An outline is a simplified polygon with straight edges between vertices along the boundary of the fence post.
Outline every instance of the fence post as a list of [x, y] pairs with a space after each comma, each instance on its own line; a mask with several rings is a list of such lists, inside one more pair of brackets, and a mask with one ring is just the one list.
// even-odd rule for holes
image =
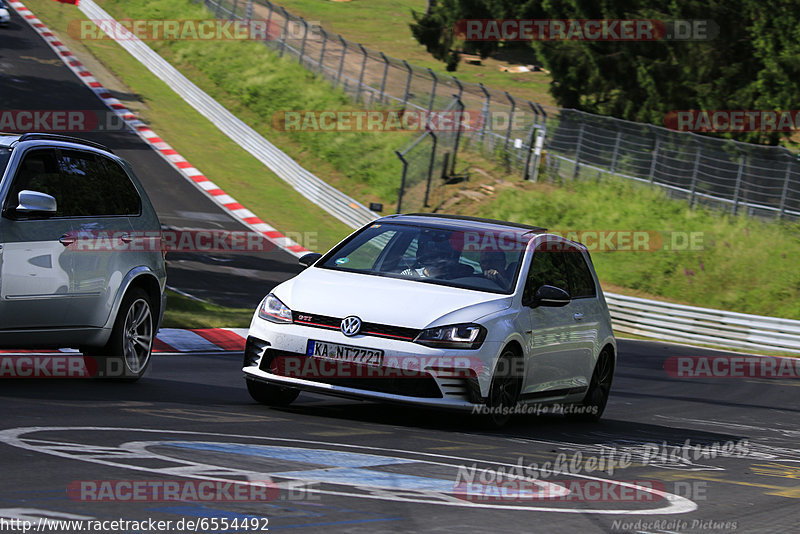
[[[464, 106], [461, 100], [461, 93], [456, 97], [458, 113], [457, 112], [458, 119], [456, 127], [456, 138], [454, 143], [453, 152], [450, 169], [450, 175], [455, 174], [455, 169], [456, 161], [460, 144], [461, 134], [463, 126]], [[459, 85], [460, 88], [462, 86], [458, 81]]]
[[303, 59], [305, 51], [306, 41], [309, 27], [307, 21], [304, 19], [300, 19], [304, 27], [304, 32], [301, 44], [301, 47], [299, 57], [299, 61], [302, 66], [303, 63]]
[[578, 177], [580, 164], [580, 154], [582, 149], [582, 145], [585, 125], [583, 119], [582, 115], [578, 115], [580, 122], [580, 127], [578, 135], [573, 175], [573, 179], [576, 179]]
[[701, 147], [698, 142], [696, 154], [690, 189], [690, 207], [693, 207], [695, 198], [697, 180], [699, 169], [700, 160], [701, 154]]
[[321, 50], [319, 58], [319, 62], [320, 73], [324, 74], [324, 58], [326, 50], [327, 38], [327, 34], [324, 29], [320, 27], [319, 29], [323, 39], [321, 46]]
[[219, 20], [220, 16], [222, 8], [222, 0], [216, 0], [216, 5], [215, 18]]
[[741, 189], [741, 185], [743, 173], [745, 159], [745, 155], [743, 153], [740, 157], [735, 186], [733, 197], [733, 214], [736, 215], [738, 211], [739, 196]]
[[281, 11], [283, 12], [284, 20], [284, 24], [282, 34], [280, 39], [281, 45], [279, 54], [279, 58], [283, 56], [286, 46], [286, 41], [288, 38], [288, 33], [289, 15], [285, 8], [281, 7]]
[[[252, 21], [253, 17], [253, 0], [248, 0], [248, 2], [246, 10], [245, 17], [248, 21]], [[272, 11], [272, 3], [267, 2], [269, 9], [269, 16], [271, 19]], [[267, 31], [269, 35], [269, 28], [270, 20], [268, 17], [267, 22]]]
[[535, 121], [531, 126], [529, 134], [528, 150], [525, 165], [524, 180], [529, 180], [530, 176], [530, 165], [532, 156], [534, 149], [534, 138], [537, 124]]
[[616, 176], [616, 169], [618, 161], [622, 132], [619, 130], [617, 130], [617, 134], [616, 136], [614, 150], [612, 155], [611, 168], [610, 168], [612, 176]]
[[[274, 39], [275, 37], [273, 34], [271, 21], [273, 14], [273, 6], [269, 1], [267, 3], [269, 10], [266, 23], [267, 31], [267, 35], [266, 40], [268, 41]], [[247, 20], [252, 22], [254, 14], [253, 8], [253, 4], [252, 0], [249, 0], [247, 10]]]
[[785, 175], [781, 198], [780, 205], [779, 214], [779, 218], [783, 218], [786, 207], [786, 203], [788, 194], [788, 187], [791, 175], [793, 160], [789, 159], [786, 170]]
[[408, 103], [408, 100], [410, 96], [410, 88], [412, 80], [413, 75], [413, 71], [411, 67], [406, 60], [402, 61], [408, 72], [408, 76], [405, 87], [403, 102], [403, 109], [405, 109]]
[[657, 159], [659, 154], [660, 144], [661, 139], [659, 135], [657, 129], [655, 132], [655, 145], [652, 158], [649, 174], [649, 182], [653, 184], [656, 169]]
[[431, 112], [433, 107], [437, 87], [438, 79], [433, 70], [429, 68], [427, 69], [433, 80], [433, 85], [429, 101], [428, 107], [428, 111]]
[[504, 150], [508, 150], [507, 149], [510, 138], [516, 105], [516, 103], [512, 96], [506, 91], [505, 94], [507, 98], [511, 104], [511, 110], [508, 122], [508, 126], [506, 134], [506, 139], [504, 145]]
[[359, 101], [362, 88], [363, 78], [366, 66], [367, 58], [368, 55], [366, 50], [363, 45], [359, 43], [358, 45], [363, 55], [361, 70], [359, 77], [355, 99], [357, 103]]
[[491, 96], [489, 92], [482, 83], [479, 83], [479, 86], [484, 93], [485, 99], [482, 112], [483, 118], [481, 126], [481, 130], [479, 138], [482, 141], [485, 134], [487, 124], [490, 120], [490, 104]]
[[342, 45], [342, 53], [336, 79], [336, 85], [339, 85], [343, 69], [347, 47], [346, 41], [344, 39], [341, 35], [338, 35], [338, 39], [339, 39]]
[[384, 62], [384, 68], [383, 75], [380, 87], [380, 93], [379, 102], [382, 106], [384, 100], [385, 88], [388, 72], [389, 64], [390, 64], [388, 59], [383, 52], [380, 52], [380, 55]]
[[238, 4], [238, 0], [234, 0], [233, 3], [232, 12], [232, 16], [231, 18], [235, 20], [236, 18], [236, 11]]
[[401, 152], [395, 151], [396, 155], [400, 158], [403, 168], [401, 178], [401, 183], [398, 194], [398, 202], [397, 209], [396, 213], [402, 213], [402, 202], [404, 193], [406, 178], [407, 173], [408, 163]]
[[424, 201], [424, 207], [428, 207], [428, 201], [432, 177], [433, 169], [435, 162], [436, 153], [437, 145], [437, 137], [435, 133], [431, 130], [427, 133], [429, 133], [433, 139], [433, 143], [430, 160], [429, 162], [428, 175], [425, 194]]

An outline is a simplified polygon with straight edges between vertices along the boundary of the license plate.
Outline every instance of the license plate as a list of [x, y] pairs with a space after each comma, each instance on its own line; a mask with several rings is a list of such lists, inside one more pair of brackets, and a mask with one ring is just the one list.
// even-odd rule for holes
[[363, 364], [374, 365], [378, 366], [382, 365], [384, 354], [382, 350], [367, 349], [359, 347], [344, 345], [313, 340], [308, 340], [306, 355], [312, 357]]

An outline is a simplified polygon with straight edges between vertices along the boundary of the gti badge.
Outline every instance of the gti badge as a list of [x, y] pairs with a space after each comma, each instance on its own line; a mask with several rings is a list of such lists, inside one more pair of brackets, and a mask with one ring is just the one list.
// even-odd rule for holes
[[340, 328], [343, 334], [347, 336], [355, 336], [360, 332], [362, 324], [361, 320], [356, 316], [348, 316], [342, 320]]

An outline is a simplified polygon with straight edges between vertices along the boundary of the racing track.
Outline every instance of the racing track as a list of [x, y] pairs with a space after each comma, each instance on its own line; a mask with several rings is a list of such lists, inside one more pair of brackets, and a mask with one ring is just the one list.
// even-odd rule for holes
[[[0, 392], [0, 518], [77, 517], [110, 520], [269, 517], [271, 530], [381, 533], [413, 531], [448, 533], [481, 532], [732, 532], [732, 528], [704, 529], [705, 521], [736, 521], [736, 532], [793, 532], [800, 526], [800, 454], [796, 380], [734, 379], [674, 379], [662, 369], [668, 357], [721, 354], [692, 347], [622, 340], [613, 392], [604, 419], [600, 424], [574, 423], [559, 415], [517, 416], [504, 431], [481, 431], [469, 417], [304, 394], [288, 409], [271, 409], [252, 403], [242, 384], [239, 355], [156, 355], [149, 373], [136, 384], [73, 380], [4, 380]], [[559, 453], [594, 458], [629, 452], [634, 464], [613, 473], [579, 471], [551, 477], [564, 483], [588, 476], [643, 483], [689, 498], [670, 500], [646, 491], [625, 502], [565, 500], [477, 503], [455, 498], [452, 491], [458, 466], [475, 464], [485, 470], [522, 460], [525, 465], [555, 460]], [[0, 36], [0, 92], [4, 109], [103, 109], [17, 17]], [[89, 502], [66, 492], [82, 481], [231, 479], [245, 471], [254, 479], [298, 484], [270, 502]], [[165, 223], [180, 226], [238, 227], [133, 135], [122, 132], [95, 136], [134, 164]], [[279, 251], [237, 259], [249, 274], [191, 257], [185, 263], [170, 262], [170, 283], [224, 301], [243, 302], [296, 271], [295, 260]], [[688, 462], [667, 458], [643, 463], [643, 444], [653, 442], [679, 446], [689, 444], [737, 444], [742, 457], [703, 458]], [[666, 523], [636, 526], [635, 521]]]

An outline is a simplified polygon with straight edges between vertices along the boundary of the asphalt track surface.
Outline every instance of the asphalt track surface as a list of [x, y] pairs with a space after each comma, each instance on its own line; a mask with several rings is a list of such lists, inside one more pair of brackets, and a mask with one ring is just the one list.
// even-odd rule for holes
[[[86, 110], [105, 115], [109, 110], [63, 63], [39, 36], [12, 9], [12, 20], [8, 28], [0, 29], [0, 107], [4, 110]], [[223, 305], [254, 309], [271, 288], [300, 271], [295, 257], [275, 247], [268, 252], [241, 252], [211, 255], [186, 252], [172, 252], [168, 254], [168, 285]], [[164, 226], [182, 229], [231, 230], [247, 231], [245, 227], [210, 200], [135, 134], [127, 130], [115, 131], [96, 131], [72, 134], [107, 145], [115, 154], [130, 162], [147, 192]]]
[[[270, 530], [382, 533], [387, 532], [796, 532], [800, 527], [800, 453], [796, 379], [676, 379], [663, 370], [668, 357], [725, 354], [667, 344], [622, 340], [612, 395], [603, 420], [596, 424], [577, 422], [557, 414], [516, 416], [505, 429], [489, 431], [467, 416], [303, 393], [290, 408], [268, 408], [252, 402], [243, 385], [240, 354], [155, 355], [147, 375], [134, 385], [95, 380], [28, 379], [4, 380], [0, 389], [0, 528], [7, 519], [71, 519], [172, 521], [170, 532], [245, 532], [241, 529], [211, 529], [211, 520], [268, 520]], [[103, 109], [39, 41], [17, 18], [0, 36], [0, 93], [5, 109], [39, 109], [57, 104], [65, 109]], [[165, 223], [184, 226], [213, 222], [223, 228], [237, 227], [132, 134], [97, 135], [136, 167]], [[297, 269], [291, 256], [275, 253], [248, 259], [255, 274], [243, 276], [229, 266], [190, 260], [191, 267], [171, 265], [171, 284], [186, 276], [185, 289], [197, 289], [213, 296], [215, 283], [245, 300], [251, 283], [259, 293]], [[272, 480], [278, 492], [236, 494], [218, 490], [213, 501], [165, 500], [125, 490], [135, 481], [155, 486], [176, 481], [198, 484], [210, 480]], [[567, 461], [561, 472], [540, 478], [552, 497], [565, 487], [571, 492], [563, 498], [533, 498], [530, 492], [499, 494], [491, 479], [503, 465], [542, 466], [563, 456]], [[477, 492], [468, 499], [456, 481], [469, 473], [476, 475]], [[206, 528], [178, 528], [178, 521], [207, 520]], [[144, 526], [105, 529], [104, 532], [153, 532]], [[662, 492], [623, 491], [632, 484]], [[78, 528], [61, 525], [50, 532], [76, 532]], [[686, 445], [720, 453], [698, 455]], [[609, 458], [618, 462], [612, 473], [607, 469]], [[605, 458], [606, 468], [593, 463]]]

